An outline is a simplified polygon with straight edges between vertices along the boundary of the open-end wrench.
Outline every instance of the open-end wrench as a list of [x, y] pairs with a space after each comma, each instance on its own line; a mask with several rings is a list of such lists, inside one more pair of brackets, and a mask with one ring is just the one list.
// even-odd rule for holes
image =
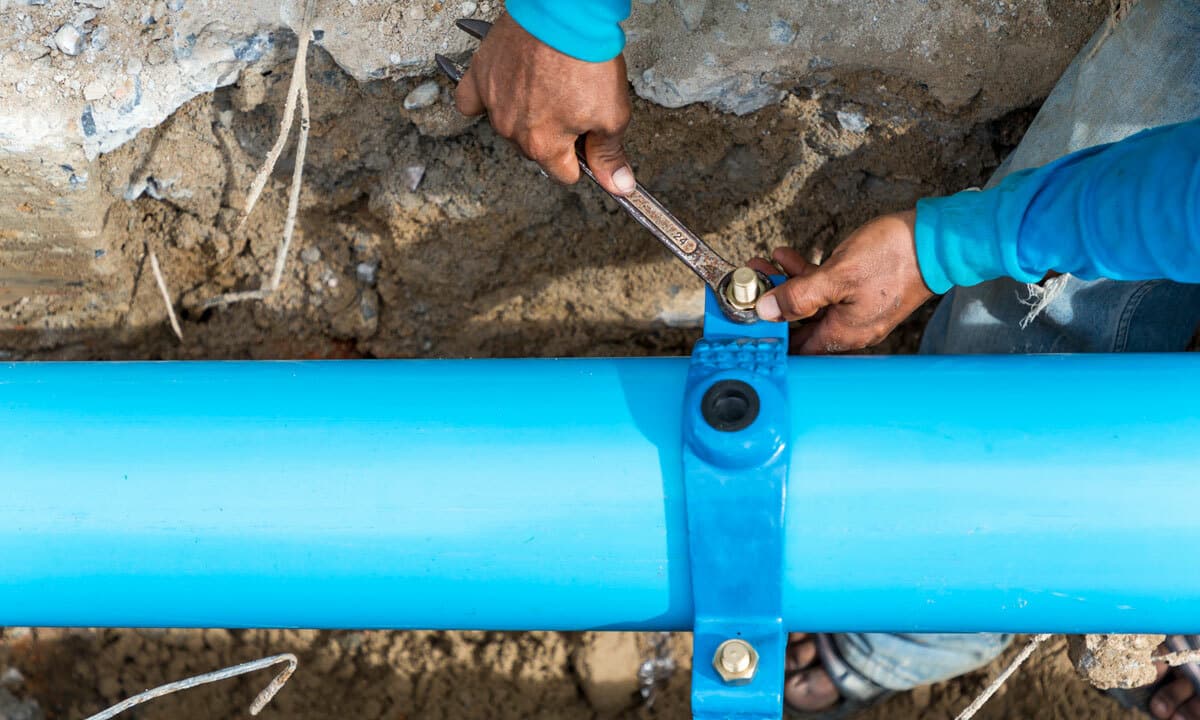
[[[613, 199], [713, 290], [725, 314], [730, 320], [744, 324], [755, 322], [757, 318], [754, 307], [758, 297], [774, 285], [768, 276], [748, 268], [736, 266], [726, 260], [684, 225], [640, 184], [636, 184], [635, 188], [627, 197], [608, 193]], [[491, 23], [473, 19], [461, 19], [455, 22], [458, 28], [478, 39], [484, 39], [491, 27]], [[461, 79], [467, 68], [440, 54], [434, 57], [440, 69], [456, 84]], [[577, 144], [576, 153], [581, 171], [601, 188], [582, 151]]]

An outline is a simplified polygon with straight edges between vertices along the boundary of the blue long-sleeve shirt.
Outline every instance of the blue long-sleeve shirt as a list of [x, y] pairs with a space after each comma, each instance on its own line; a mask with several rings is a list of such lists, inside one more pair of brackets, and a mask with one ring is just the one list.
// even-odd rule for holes
[[942, 294], [954, 286], [968, 286], [999, 277], [1009, 277], [1026, 282], [1038, 282], [1051, 270], [1087, 279], [1106, 278], [1118, 280], [1165, 279], [1200, 284], [1200, 118], [1187, 122], [1145, 131], [1120, 142], [1084, 149], [1039, 168], [1014, 173], [992, 189], [918, 201], [916, 221], [916, 249], [921, 272], [929, 289]]
[[630, 0], [507, 0], [506, 9], [509, 15], [529, 33], [563, 53], [585, 61], [600, 62], [610, 60], [622, 51], [625, 39], [619, 23], [628, 17], [630, 10]]

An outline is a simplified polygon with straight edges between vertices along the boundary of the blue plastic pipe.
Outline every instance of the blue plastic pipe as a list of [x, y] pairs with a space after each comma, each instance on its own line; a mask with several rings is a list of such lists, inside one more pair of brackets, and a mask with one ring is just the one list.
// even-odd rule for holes
[[[513, 629], [687, 629], [692, 621], [680, 448], [680, 418], [687, 359], [106, 364], [0, 364], [0, 625], [125, 626], [268, 626]], [[839, 358], [791, 360], [793, 449], [787, 503], [784, 617], [791, 630], [1200, 632], [1200, 355], [1114, 356]]]

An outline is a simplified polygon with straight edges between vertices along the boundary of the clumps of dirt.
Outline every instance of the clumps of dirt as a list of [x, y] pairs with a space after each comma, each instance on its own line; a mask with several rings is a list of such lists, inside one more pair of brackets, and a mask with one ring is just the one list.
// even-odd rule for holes
[[1165, 639], [1165, 634], [1120, 634], [1104, 635], [1090, 634], [1069, 636], [1069, 656], [1077, 673], [1097, 688], [1106, 689], [1119, 688], [1126, 689], [1148, 685], [1156, 681], [1157, 673], [1152, 656]]
[[[1, 308], [0, 344], [15, 358], [204, 358], [419, 357], [684, 354], [697, 336], [702, 306], [701, 284], [614, 204], [587, 183], [562, 188], [545, 179], [490, 127], [455, 116], [446, 90], [433, 106], [408, 112], [402, 102], [416, 81], [354, 82], [318, 48], [311, 55], [312, 128], [299, 226], [281, 289], [266, 302], [206, 310], [203, 302], [224, 292], [259, 288], [270, 274], [283, 222], [292, 157], [286, 152], [246, 228], [234, 231], [246, 188], [274, 138], [290, 68], [252, 68], [236, 84], [183, 105], [166, 123], [102, 158], [94, 181], [125, 201], [112, 205], [96, 248], [95, 277], [76, 293], [17, 299]], [[918, 198], [982, 184], [1029, 121], [1028, 110], [994, 120], [969, 109], [949, 112], [918, 85], [865, 71], [794, 89], [782, 103], [746, 117], [732, 117], [698, 106], [669, 111], [637, 100], [627, 147], [640, 180], [727, 257], [736, 261], [789, 244], [820, 260], [853, 228], [876, 214], [912, 206]], [[179, 345], [167, 327], [162, 299], [147, 271], [148, 251], [156, 252], [181, 316], [186, 341]], [[880, 347], [881, 352], [912, 351], [925, 315], [919, 315]]]
[[639, 671], [645, 653], [637, 634], [625, 632], [608, 632], [604, 633], [586, 633], [583, 641], [574, 653], [572, 659], [584, 694], [592, 707], [602, 714], [613, 714], [632, 706], [640, 690]]
[[[300, 658], [299, 670], [263, 712], [261, 717], [297, 719], [334, 717], [455, 719], [580, 718], [591, 714], [573, 675], [569, 658], [579, 641], [578, 636], [550, 633], [323, 632], [300, 630], [96, 630], [8, 629], [0, 646], [0, 668], [17, 667], [26, 680], [18, 692], [36, 698], [47, 718], [78, 718], [95, 713], [147, 688], [276, 653], [293, 652]], [[241, 717], [257, 693], [272, 679], [273, 669], [167, 696], [139, 708], [137, 717], [170, 719]]]

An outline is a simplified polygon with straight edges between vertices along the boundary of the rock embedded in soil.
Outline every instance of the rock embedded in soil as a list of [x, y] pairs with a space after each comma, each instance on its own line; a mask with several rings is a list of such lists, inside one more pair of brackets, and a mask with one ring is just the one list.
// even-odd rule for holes
[[74, 56], [79, 54], [82, 50], [83, 44], [83, 39], [82, 35], [77, 28], [70, 24], [64, 24], [54, 33], [54, 42], [57, 48], [66, 55]]
[[638, 669], [642, 661], [636, 634], [628, 632], [594, 632], [585, 634], [584, 642], [574, 655], [574, 664], [580, 683], [589, 702], [596, 711], [603, 714], [614, 714], [630, 707], [635, 700], [639, 689]]
[[1094, 686], [1101, 689], [1126, 689], [1148, 685], [1155, 681], [1157, 673], [1151, 657], [1166, 636], [1159, 634], [1140, 634], [1068, 636], [1068, 654], [1077, 673]]
[[426, 108], [434, 104], [438, 99], [440, 92], [440, 86], [436, 81], [430, 80], [419, 85], [406, 96], [403, 103], [406, 110], [414, 110]]
[[90, 83], [84, 87], [83, 92], [84, 98], [91, 101], [99, 100], [105, 96], [107, 92], [107, 88], [102, 81], [97, 80]]
[[841, 127], [849, 132], [862, 133], [866, 131], [870, 126], [870, 124], [861, 112], [845, 110], [840, 110], [836, 112], [836, 116]]
[[6, 689], [0, 688], [0, 720], [42, 720], [44, 716], [37, 702], [33, 700], [20, 700]]

